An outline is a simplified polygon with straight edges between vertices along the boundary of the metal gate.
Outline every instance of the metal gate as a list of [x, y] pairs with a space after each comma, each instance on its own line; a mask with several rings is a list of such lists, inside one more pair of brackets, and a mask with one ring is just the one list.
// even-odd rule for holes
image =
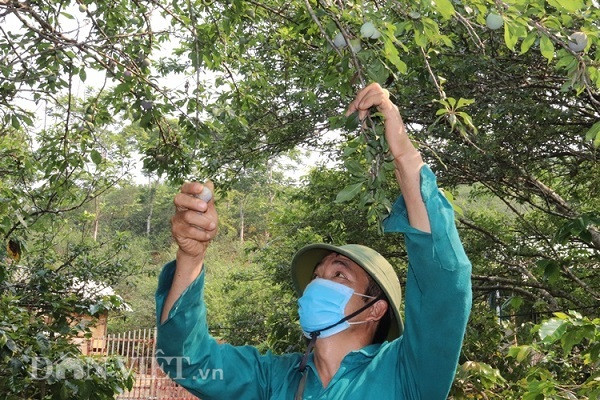
[[120, 395], [115, 399], [122, 400], [196, 400], [197, 398], [178, 385], [165, 374], [158, 366], [156, 359], [156, 328], [152, 329], [143, 329], [117, 334], [113, 334], [102, 337], [91, 338], [86, 341], [83, 352], [89, 355], [98, 355], [103, 356], [117, 355], [123, 357], [127, 367], [134, 373], [135, 381], [131, 390]]

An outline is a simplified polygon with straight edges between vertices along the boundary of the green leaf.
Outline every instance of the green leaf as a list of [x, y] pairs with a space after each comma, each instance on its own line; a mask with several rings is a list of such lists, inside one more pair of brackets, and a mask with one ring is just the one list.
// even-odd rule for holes
[[13, 353], [17, 352], [18, 348], [18, 347], [15, 341], [9, 337], [8, 337], [6, 342], [5, 345], [11, 352], [12, 353]]
[[443, 19], [449, 19], [455, 14], [455, 10], [450, 0], [434, 0], [435, 7], [438, 12], [442, 15]]
[[550, 282], [551, 283], [553, 283], [557, 281], [560, 276], [560, 270], [559, 265], [558, 263], [554, 261], [549, 261], [546, 265], [544, 269], [544, 278]]
[[558, 318], [564, 320], [568, 319], [570, 317], [566, 314], [561, 312], [555, 312], [554, 315]]
[[61, 400], [67, 400], [69, 397], [69, 391], [66, 382], [62, 384], [60, 389], [59, 394]]
[[583, 339], [587, 337], [593, 336], [594, 330], [595, 329], [593, 325], [586, 325], [573, 330], [566, 333], [561, 339], [561, 344], [565, 355], [571, 352], [572, 348], [576, 345], [582, 342]]
[[13, 128], [18, 130], [20, 127], [20, 123], [18, 117], [16, 115], [12, 115], [11, 118], [11, 124]]
[[397, 49], [392, 40], [386, 38], [384, 41], [384, 54], [385, 58], [393, 64], [397, 69], [400, 73], [405, 74], [407, 73], [407, 65], [399, 57], [399, 53]]
[[587, 132], [585, 137], [586, 141], [594, 141], [594, 146], [597, 147], [600, 145], [600, 121], [596, 123], [587, 131]]
[[521, 54], [525, 54], [535, 42], [535, 41], [537, 37], [537, 32], [533, 31], [528, 34], [528, 36], [522, 41], [521, 46]]
[[455, 199], [451, 192], [447, 190], [442, 189], [444, 197], [445, 197], [452, 206], [457, 214], [461, 216], [464, 216], [464, 212], [463, 212], [462, 208], [455, 203]]
[[91, 158], [94, 163], [94, 164], [99, 165], [102, 161], [102, 156], [96, 149], [92, 149], [90, 155]]
[[558, 9], [570, 12], [576, 12], [584, 7], [584, 0], [549, 0], [548, 3]]
[[349, 159], [344, 162], [344, 164], [349, 173], [354, 176], [363, 176], [364, 172], [362, 167], [358, 161], [354, 159]]
[[504, 25], [504, 36], [505, 42], [508, 48], [512, 51], [514, 51], [517, 42], [520, 38], [524, 38], [528, 35], [527, 31], [526, 26], [521, 23], [513, 21], [507, 21]]
[[546, 343], [553, 343], [560, 339], [565, 332], [568, 324], [564, 321], [556, 318], [553, 318], [544, 322], [543, 322], [540, 328], [539, 333], [540, 338]]
[[389, 74], [384, 65], [378, 60], [376, 60], [368, 67], [367, 72], [368, 75], [371, 80], [380, 84], [383, 85], [388, 78]]
[[415, 42], [417, 46], [425, 48], [427, 46], [428, 42], [427, 38], [423, 30], [423, 25], [420, 23], [415, 23], [414, 28], [414, 36]]
[[100, 310], [102, 306], [102, 305], [98, 303], [96, 304], [92, 304], [89, 308], [90, 314], [93, 315], [97, 314], [99, 310]]
[[473, 104], [476, 101], [473, 99], [468, 99], [460, 98], [457, 103], [456, 107], [457, 109], [459, 108]]
[[551, 40], [548, 36], [543, 35], [540, 40], [540, 50], [542, 55], [550, 62], [554, 58], [554, 54], [555, 50], [554, 45]]
[[353, 131], [357, 129], [359, 125], [360, 121], [359, 120], [359, 115], [358, 111], [354, 111], [351, 115], [347, 117], [345, 122], [344, 127], [347, 131]]
[[23, 227], [27, 228], [27, 226], [28, 226], [26, 222], [20, 213], [17, 212], [15, 215]]
[[523, 346], [514, 346], [510, 347], [508, 354], [509, 357], [511, 357], [515, 358], [518, 362], [521, 362], [526, 359], [529, 354], [531, 353], [532, 349], [530, 346], [526, 345], [521, 345]]
[[338, 194], [335, 200], [336, 203], [346, 202], [352, 200], [360, 191], [364, 183], [365, 182], [361, 182], [353, 184], [347, 186], [341, 191]]
[[519, 310], [521, 306], [524, 302], [523, 298], [518, 296], [513, 296], [505, 302], [502, 306], [502, 308], [509, 307], [514, 310]]
[[510, 50], [514, 50], [514, 47], [517, 42], [518, 38], [515, 36], [510, 24], [507, 21], [504, 25], [504, 36], [505, 42], [507, 46]]

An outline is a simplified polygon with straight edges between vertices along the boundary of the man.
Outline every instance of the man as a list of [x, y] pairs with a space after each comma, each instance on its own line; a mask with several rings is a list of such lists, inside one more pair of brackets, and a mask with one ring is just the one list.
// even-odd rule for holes
[[[186, 182], [174, 200], [177, 210], [172, 220], [172, 233], [179, 246], [176, 261], [166, 265], [161, 275], [157, 292], [158, 341], [157, 350], [162, 368], [190, 391], [203, 399], [287, 399], [415, 399], [430, 400], [445, 399], [452, 383], [471, 303], [470, 266], [456, 231], [452, 207], [437, 188], [435, 177], [408, 138], [398, 110], [391, 102], [387, 91], [375, 83], [360, 91], [347, 110], [348, 114], [358, 111], [361, 120], [366, 117], [371, 107], [375, 107], [384, 115], [386, 139], [394, 159], [396, 177], [402, 193], [384, 224], [386, 232], [401, 232], [405, 234], [409, 263], [406, 289], [405, 328], [400, 317], [400, 284], [391, 266], [381, 255], [365, 246], [356, 245], [334, 246], [323, 244], [310, 245], [300, 250], [292, 261], [293, 280], [300, 295], [299, 304], [300, 325], [310, 341], [306, 354], [262, 355], [251, 346], [236, 347], [217, 343], [208, 333], [203, 295], [203, 260], [208, 244], [217, 231], [217, 217], [213, 200], [207, 203], [193, 196], [202, 192], [203, 184]], [[206, 371], [222, 371], [218, 378]], [[170, 362], [183, 357], [184, 362]]]

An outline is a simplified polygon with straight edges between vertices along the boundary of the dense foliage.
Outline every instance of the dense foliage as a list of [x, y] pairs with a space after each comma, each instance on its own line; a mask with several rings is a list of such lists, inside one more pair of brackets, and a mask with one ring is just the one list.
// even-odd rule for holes
[[[113, 329], [153, 325], [151, 295], [158, 266], [170, 258], [168, 223], [174, 186], [161, 183], [210, 176], [218, 182], [221, 217], [221, 233], [210, 256], [211, 316], [216, 335], [233, 343], [254, 343], [279, 352], [301, 348], [287, 268], [292, 252], [311, 241], [368, 243], [390, 258], [403, 276], [405, 256], [399, 237], [380, 236], [378, 227], [395, 196], [377, 114], [363, 123], [340, 115], [358, 88], [373, 80], [387, 87], [401, 110], [413, 138], [456, 207], [461, 235], [474, 266], [475, 305], [453, 393], [454, 398], [598, 398], [598, 345], [600, 184], [597, 147], [600, 143], [600, 8], [597, 0], [462, 0], [378, 1], [297, 0], [205, 1], [124, 0], [105, 2], [58, 0], [35, 2], [0, 0], [0, 233], [7, 248], [0, 251], [0, 346], [2, 392], [39, 398], [107, 396], [128, 384], [116, 363], [107, 380], [27, 379], [31, 358], [42, 357], [56, 363], [73, 350], [67, 339], [87, 332], [85, 326], [72, 325], [72, 311], [96, 314], [102, 306], [118, 307], [117, 299], [82, 298], [74, 282], [94, 281], [117, 286], [141, 312], [112, 322]], [[273, 160], [302, 145], [327, 153], [338, 167], [313, 169], [298, 186], [286, 184]], [[138, 155], [142, 156], [148, 186], [127, 184]]]

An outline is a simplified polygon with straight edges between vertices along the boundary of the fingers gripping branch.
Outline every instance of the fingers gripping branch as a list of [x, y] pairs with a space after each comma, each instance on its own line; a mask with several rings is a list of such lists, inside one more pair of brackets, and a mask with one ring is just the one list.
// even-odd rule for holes
[[349, 115], [358, 110], [360, 120], [364, 120], [369, 114], [369, 110], [374, 106], [383, 116], [385, 127], [385, 137], [394, 161], [395, 170], [398, 183], [406, 201], [411, 226], [426, 232], [431, 231], [426, 210], [420, 191], [420, 169], [424, 165], [421, 155], [413, 145], [406, 132], [405, 126], [398, 109], [390, 100], [389, 92], [377, 83], [373, 83], [358, 92], [355, 98], [350, 104], [346, 114]]

